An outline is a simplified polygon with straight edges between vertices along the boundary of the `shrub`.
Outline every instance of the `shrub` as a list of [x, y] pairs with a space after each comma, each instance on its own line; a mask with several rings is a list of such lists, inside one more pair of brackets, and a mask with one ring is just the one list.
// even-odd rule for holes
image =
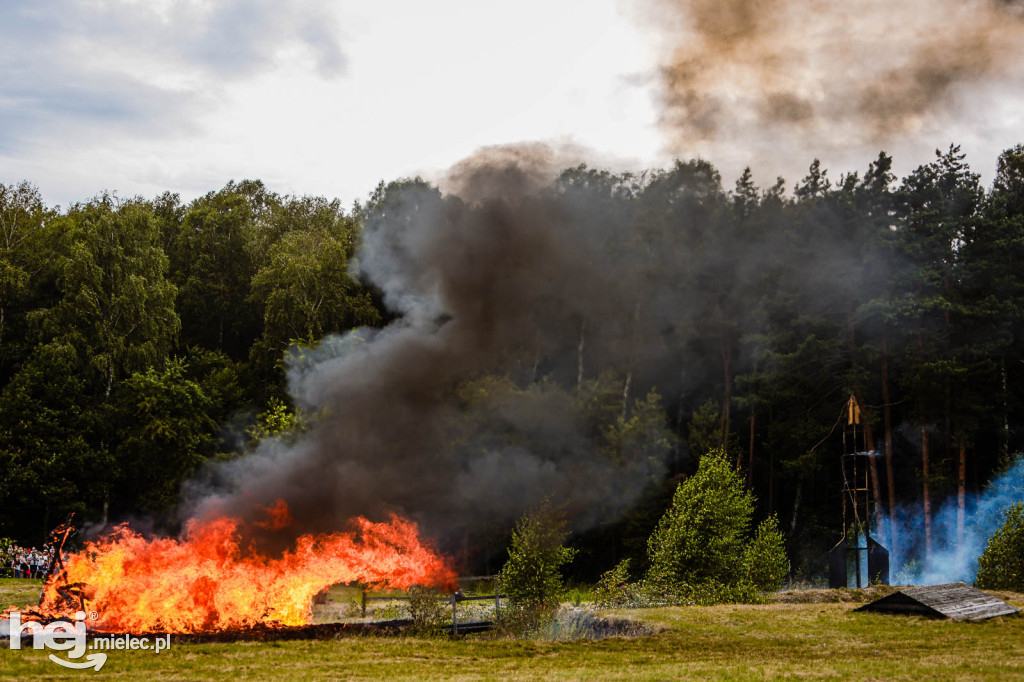
[[501, 612], [502, 627], [510, 634], [522, 636], [550, 621], [557, 611], [563, 591], [561, 568], [571, 560], [576, 551], [563, 546], [568, 534], [566, 521], [545, 504], [540, 510], [526, 515], [518, 521], [512, 535], [508, 559], [498, 576], [498, 588], [505, 596], [508, 604]]
[[770, 592], [780, 588], [789, 570], [789, 562], [785, 553], [785, 541], [776, 516], [772, 515], [759, 525], [753, 539], [748, 546], [745, 554], [746, 577], [752, 586], [763, 592]]
[[0, 577], [9, 577], [14, 576], [9, 567], [10, 561], [10, 557], [8, 553], [10, 547], [16, 544], [12, 539], [4, 537], [0, 537], [0, 560]]
[[596, 604], [601, 607], [620, 607], [630, 605], [635, 602], [634, 588], [629, 582], [629, 573], [630, 559], [623, 560], [614, 568], [604, 573], [599, 580], [595, 592]]
[[678, 487], [670, 506], [648, 541], [650, 567], [644, 586], [645, 592], [678, 603], [707, 604], [725, 602], [762, 602], [764, 593], [779, 588], [788, 570], [782, 534], [773, 516], [759, 526], [754, 537], [750, 539], [750, 525], [755, 499], [729, 464], [723, 451], [717, 450], [702, 457], [697, 472]]
[[979, 568], [975, 584], [980, 588], [1024, 592], [1024, 503], [1016, 503], [1007, 508], [1003, 525], [992, 534], [978, 560]]
[[676, 603], [683, 603], [702, 606], [726, 603], [763, 603], [767, 601], [764, 592], [758, 589], [747, 580], [739, 580], [730, 584], [725, 584], [712, 579], [691, 585], [685, 584], [678, 587], [676, 591]]
[[753, 509], [752, 496], [745, 491], [742, 483], [720, 450], [702, 457], [697, 472], [678, 487], [668, 510], [659, 522], [648, 543], [648, 551], [651, 565], [648, 575], [649, 580], [668, 584], [695, 583], [715, 581], [730, 585], [743, 576], [745, 539]]
[[435, 589], [418, 586], [414, 586], [408, 590], [409, 599], [408, 606], [414, 630], [417, 634], [426, 636], [439, 634], [442, 627], [450, 621], [450, 615], [446, 607], [448, 600]]

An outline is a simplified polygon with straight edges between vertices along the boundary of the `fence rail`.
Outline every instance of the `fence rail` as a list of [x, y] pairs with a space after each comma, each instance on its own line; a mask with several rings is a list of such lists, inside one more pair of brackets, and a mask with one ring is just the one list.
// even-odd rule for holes
[[[500, 600], [507, 597], [497, 592], [489, 595], [465, 596], [461, 590], [450, 595], [445, 601], [451, 604], [452, 612], [452, 634], [459, 634], [459, 626], [457, 605], [461, 602], [468, 601], [475, 601], [494, 600], [495, 613], [494, 620], [498, 620], [500, 609]], [[373, 595], [367, 590], [363, 588], [361, 601], [362, 611], [362, 618], [366, 617], [368, 601], [410, 601], [413, 597], [406, 595]], [[479, 582], [491, 580], [496, 580], [496, 576], [475, 576], [467, 578], [461, 578], [458, 582]], [[478, 631], [481, 623], [465, 623], [463, 631], [469, 630]]]

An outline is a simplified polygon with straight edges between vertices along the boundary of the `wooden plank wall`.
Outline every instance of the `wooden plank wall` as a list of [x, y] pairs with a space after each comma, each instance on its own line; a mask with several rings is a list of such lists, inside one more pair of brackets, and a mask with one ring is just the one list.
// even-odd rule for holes
[[1018, 609], [1003, 601], [961, 582], [938, 585], [919, 587], [909, 587], [857, 609], [867, 611], [928, 615], [934, 617], [944, 617], [956, 620], [978, 620], [1020, 613]]

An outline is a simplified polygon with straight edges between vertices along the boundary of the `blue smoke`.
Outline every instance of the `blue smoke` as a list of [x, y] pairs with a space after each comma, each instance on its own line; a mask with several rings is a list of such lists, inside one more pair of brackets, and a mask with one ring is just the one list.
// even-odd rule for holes
[[894, 515], [897, 528], [897, 546], [890, 548], [891, 583], [896, 584], [911, 584], [928, 585], [959, 581], [972, 584], [976, 578], [978, 566], [977, 561], [989, 538], [1003, 524], [1006, 508], [1011, 504], [1024, 501], [1024, 457], [1018, 457], [1006, 471], [995, 478], [979, 493], [967, 496], [965, 506], [965, 520], [962, 539], [958, 530], [958, 501], [956, 495], [950, 495], [932, 514], [932, 551], [925, 561], [925, 531], [923, 511], [920, 505], [897, 508]]

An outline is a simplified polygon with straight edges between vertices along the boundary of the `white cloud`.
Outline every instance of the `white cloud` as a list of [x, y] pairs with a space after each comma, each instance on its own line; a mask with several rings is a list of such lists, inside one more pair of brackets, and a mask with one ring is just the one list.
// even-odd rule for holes
[[641, 36], [616, 13], [616, 0], [577, 0], [555, 3], [533, 0], [499, 4], [451, 0], [429, 3], [384, 0], [373, 3], [270, 1], [107, 0], [87, 3], [64, 0], [45, 0], [30, 6], [0, 6], [0, 40], [18, 46], [0, 57], [0, 66], [13, 76], [0, 83], [0, 181], [32, 180], [50, 201], [67, 204], [104, 188], [148, 196], [167, 189], [189, 197], [219, 187], [230, 178], [259, 177], [278, 191], [361, 198], [382, 178], [437, 172], [482, 146], [538, 139], [570, 140], [603, 151], [607, 156], [647, 159], [659, 148], [649, 92], [626, 77], [650, 67]]
[[[542, 140], [593, 150], [594, 163], [642, 168], [668, 163], [656, 108], [657, 66], [664, 41], [621, 0], [519, 0], [515, 3], [445, 0], [428, 3], [405, 0], [38, 0], [31, 3], [0, 1], [0, 182], [35, 181], [49, 202], [67, 204], [105, 189], [150, 197], [169, 189], [188, 199], [219, 187], [230, 179], [261, 178], [275, 191], [338, 197], [347, 202], [364, 197], [378, 181], [417, 173], [433, 178], [480, 147]], [[999, 150], [1013, 144], [1021, 123], [1019, 97], [988, 97], [985, 114], [972, 110], [970, 93], [965, 91], [964, 106], [941, 127], [887, 147], [900, 170], [930, 160], [930, 148], [960, 141], [979, 170], [988, 172]], [[695, 149], [721, 168], [727, 185], [753, 157], [773, 162], [753, 167], [763, 185], [781, 171], [793, 183], [816, 154], [837, 174], [866, 166], [879, 150], [843, 144], [839, 131], [830, 131], [830, 147], [824, 151], [748, 130], [729, 144]]]
[[[37, 0], [32, 3], [0, 2], [0, 68], [4, 74], [0, 87], [0, 154], [16, 158], [30, 157], [58, 140], [71, 152], [106, 145], [124, 137], [173, 143], [200, 131], [206, 112], [215, 107], [227, 84], [276, 67], [282, 54], [305, 53], [321, 77], [335, 77], [344, 71], [343, 50], [330, 27], [335, 21], [330, 2], [272, 1], [172, 2]], [[33, 178], [43, 184], [49, 178]]]

